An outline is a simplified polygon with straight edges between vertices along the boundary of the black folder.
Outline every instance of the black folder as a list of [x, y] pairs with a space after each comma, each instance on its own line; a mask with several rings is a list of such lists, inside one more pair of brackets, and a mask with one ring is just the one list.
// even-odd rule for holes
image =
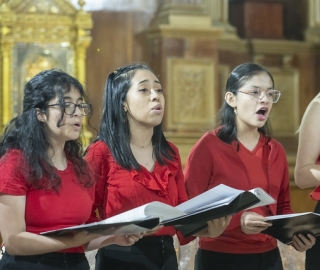
[[320, 215], [315, 213], [309, 212], [302, 213], [283, 215], [275, 216], [271, 217], [267, 217], [272, 224], [273, 225], [269, 227], [265, 230], [261, 232], [272, 236], [280, 241], [285, 244], [291, 244], [293, 235], [301, 233], [305, 235], [305, 236], [309, 233], [317, 237], [320, 235]]
[[165, 225], [175, 225], [178, 230], [183, 233], [184, 236], [190, 236], [206, 228], [207, 226], [207, 221], [214, 219], [220, 218], [228, 215], [232, 215], [246, 209], [259, 203], [261, 201], [254, 194], [248, 191], [245, 191], [234, 198], [233, 200], [217, 207], [211, 208], [209, 207], [201, 211], [194, 213], [188, 213], [187, 216], [176, 219], [169, 221], [164, 222]]
[[49, 231], [41, 233], [41, 235], [52, 236], [72, 235], [78, 231], [85, 230], [89, 232], [95, 233], [97, 234], [101, 233], [103, 235], [113, 235], [138, 233], [150, 230], [159, 225], [159, 218], [145, 218], [147, 219], [138, 220], [127, 222], [121, 222], [106, 224], [101, 223], [103, 222], [97, 222], [84, 225], [74, 226], [56, 230]]

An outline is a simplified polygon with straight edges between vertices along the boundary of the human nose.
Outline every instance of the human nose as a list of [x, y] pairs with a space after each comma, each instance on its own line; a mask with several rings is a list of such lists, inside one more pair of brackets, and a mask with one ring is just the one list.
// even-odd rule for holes
[[160, 96], [158, 92], [153, 89], [151, 89], [150, 99], [153, 100], [159, 100]]
[[268, 103], [270, 101], [266, 91], [262, 91], [259, 98], [260, 102], [264, 102]]
[[72, 115], [77, 116], [83, 116], [83, 113], [81, 107], [80, 109], [80, 104], [75, 104], [74, 107], [74, 111]]

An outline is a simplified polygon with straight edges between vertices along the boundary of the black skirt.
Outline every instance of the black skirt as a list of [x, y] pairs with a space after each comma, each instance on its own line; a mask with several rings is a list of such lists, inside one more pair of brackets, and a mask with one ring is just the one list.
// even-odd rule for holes
[[57, 253], [59, 252], [52, 253], [48, 253], [39, 255], [23, 256], [12, 256], [5, 252], [2, 257], [0, 261], [0, 270], [90, 270], [89, 264], [86, 258], [84, 253]]

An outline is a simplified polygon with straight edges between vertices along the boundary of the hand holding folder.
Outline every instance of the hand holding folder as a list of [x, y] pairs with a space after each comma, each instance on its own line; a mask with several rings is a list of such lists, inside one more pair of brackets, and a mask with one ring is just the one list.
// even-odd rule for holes
[[320, 215], [312, 212], [306, 212], [302, 213], [271, 216], [267, 217], [267, 218], [273, 225], [261, 232], [272, 236], [280, 241], [285, 244], [291, 244], [293, 235], [301, 234], [306, 235], [309, 233], [317, 237], [320, 235]]
[[87, 230], [90, 232], [100, 233], [105, 235], [128, 234], [145, 232], [159, 225], [168, 226], [175, 226], [186, 236], [191, 235], [207, 227], [207, 221], [218, 218], [234, 214], [243, 210], [269, 204], [276, 202], [270, 195], [260, 188], [256, 188], [248, 191], [238, 190], [222, 184], [217, 186], [175, 207], [159, 202], [151, 202], [99, 222], [59, 229], [41, 233], [44, 235], [59, 235], [73, 233], [80, 230]]

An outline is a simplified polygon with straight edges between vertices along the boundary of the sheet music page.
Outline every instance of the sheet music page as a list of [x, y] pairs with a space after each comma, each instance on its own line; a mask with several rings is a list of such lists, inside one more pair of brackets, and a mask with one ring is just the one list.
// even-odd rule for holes
[[259, 203], [254, 205], [254, 206], [247, 208], [249, 209], [261, 206], [277, 203], [275, 202], [277, 201], [261, 188], [258, 188], [260, 187], [249, 190], [249, 191], [255, 195], [257, 196], [260, 201]]
[[160, 218], [160, 222], [164, 220], [172, 219], [178, 217], [186, 215], [186, 213], [176, 208], [160, 202], [153, 202], [146, 205], [145, 214], [148, 216], [158, 217]]
[[298, 213], [290, 214], [278, 215], [265, 217], [268, 219], [266, 220], [275, 220], [285, 218], [290, 218], [304, 215], [311, 214], [317, 215], [320, 216], [320, 214], [315, 213], [311, 212], [304, 212], [302, 213]]
[[241, 190], [240, 190], [232, 188], [223, 184], [221, 184], [191, 199], [186, 202], [179, 205], [176, 208], [183, 211], [187, 213], [191, 212], [200, 208], [208, 206], [208, 204], [212, 204], [219, 201], [224, 200], [225, 200], [224, 203], [232, 201], [234, 197], [245, 191]]

